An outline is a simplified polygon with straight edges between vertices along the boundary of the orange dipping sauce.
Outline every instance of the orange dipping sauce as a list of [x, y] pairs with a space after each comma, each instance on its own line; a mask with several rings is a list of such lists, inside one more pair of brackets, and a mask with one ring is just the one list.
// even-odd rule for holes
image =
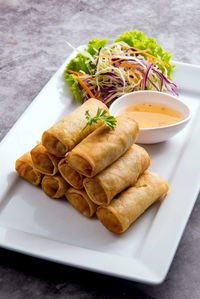
[[170, 125], [181, 121], [185, 118], [184, 117], [180, 112], [170, 107], [155, 103], [145, 103], [140, 102], [130, 105], [125, 108], [124, 112], [132, 112], [134, 115], [135, 120], [138, 122], [140, 128], [147, 128], [160, 127]]

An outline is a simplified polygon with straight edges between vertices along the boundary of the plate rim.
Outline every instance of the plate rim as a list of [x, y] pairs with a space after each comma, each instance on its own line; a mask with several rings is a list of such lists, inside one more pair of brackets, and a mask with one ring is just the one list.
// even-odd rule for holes
[[[122, 267], [121, 272], [117, 271], [109, 261], [112, 255], [107, 253], [100, 252], [90, 249], [86, 249], [82, 247], [74, 246], [46, 238], [36, 234], [28, 233], [15, 229], [0, 225], [0, 246], [7, 249], [29, 255], [55, 262], [100, 273], [115, 276], [134, 281], [157, 285], [163, 282], [167, 274], [179, 243], [197, 198], [199, 190], [199, 186], [195, 182], [195, 187], [193, 191], [193, 199], [191, 202], [186, 221], [179, 231], [179, 237], [176, 241], [172, 252], [171, 253], [170, 258], [162, 274], [157, 272], [146, 266], [146, 264], [133, 258], [131, 260], [134, 261], [133, 266], [137, 266], [133, 272], [129, 271], [128, 264], [130, 265], [130, 259], [117, 255], [117, 259], [119, 260]], [[51, 80], [57, 76], [66, 65], [69, 60], [75, 55], [74, 50], [71, 54], [45, 85], [21, 115], [12, 127], [0, 142], [0, 149], [7, 140], [15, 129], [16, 125], [31, 108], [38, 99], [42, 91], [48, 88], [48, 85], [51, 84]], [[104, 257], [107, 262], [107, 268], [103, 269], [101, 265], [95, 266], [93, 259], [91, 264], [87, 265], [80, 261], [77, 264], [77, 258], [80, 254], [80, 250], [83, 254], [87, 252], [91, 255], [91, 251], [93, 254], [95, 259], [96, 254]], [[44, 255], [36, 249], [39, 243], [43, 246], [45, 242], [49, 244], [49, 242], [59, 250], [53, 254], [53, 252]], [[171, 61], [177, 66], [196, 69], [200, 72], [200, 66], [198, 65], [175, 61]], [[19, 239], [19, 244], [10, 242], [11, 241], [5, 239], [5, 235], [8, 231], [15, 234]], [[25, 240], [29, 237], [33, 238], [35, 243], [37, 246], [30, 248], [28, 243], [21, 237], [21, 235], [26, 235]], [[189, 151], [191, 147], [191, 142], [184, 151], [184, 153]], [[66, 252], [71, 252], [72, 256], [66, 258]], [[192, 142], [196, 133], [197, 129], [192, 135], [191, 138]], [[138, 273], [135, 276], [134, 272], [137, 268]], [[73, 250], [79, 248], [79, 252]], [[140, 267], [144, 273], [140, 273]], [[200, 119], [198, 123], [200, 129]], [[200, 178], [200, 170], [198, 175]], [[64, 252], [60, 252], [62, 248]], [[62, 253], [62, 257], [58, 256]], [[126, 258], [128, 263], [126, 265]]]

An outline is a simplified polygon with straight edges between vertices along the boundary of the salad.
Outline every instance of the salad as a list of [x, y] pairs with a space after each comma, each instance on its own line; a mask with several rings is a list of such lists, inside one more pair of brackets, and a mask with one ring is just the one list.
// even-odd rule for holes
[[89, 42], [87, 48], [82, 50], [77, 50], [78, 54], [67, 64], [64, 74], [65, 80], [71, 83], [71, 91], [73, 92], [75, 100], [82, 103], [92, 97], [97, 99], [109, 105], [117, 98], [127, 93], [140, 90], [145, 90], [168, 91], [177, 96], [176, 86], [172, 81], [171, 73], [174, 66], [170, 62], [171, 54], [158, 45], [156, 41], [152, 37], [147, 38], [142, 32], [136, 30], [123, 33], [111, 44], [106, 45], [108, 39], [94, 39]]

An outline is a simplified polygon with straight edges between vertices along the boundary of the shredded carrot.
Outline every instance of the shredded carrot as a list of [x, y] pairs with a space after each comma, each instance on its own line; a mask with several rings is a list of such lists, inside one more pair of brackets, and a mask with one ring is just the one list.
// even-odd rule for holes
[[147, 57], [147, 64], [153, 63], [152, 62], [152, 58], [151, 57]]
[[115, 61], [110, 62], [109, 65], [111, 65], [120, 61], [124, 60], [124, 58], [120, 58], [122, 59], [119, 59]]
[[[144, 54], [149, 57], [151, 57], [151, 58], [156, 60], [165, 65], [165, 66], [169, 66], [167, 63], [156, 57], [148, 53], [144, 52], [143, 54]], [[133, 47], [127, 47], [129, 46], [122, 45], [121, 48], [129, 49], [133, 49], [137, 51], [140, 51], [140, 49]]]
[[155, 57], [156, 56], [151, 55], [148, 53], [144, 53], [145, 55], [151, 57], [151, 58], [156, 60], [165, 65], [166, 66], [170, 66], [168, 64], [160, 59]]
[[132, 71], [130, 71], [130, 73], [133, 77], [134, 82], [137, 83], [139, 80], [136, 74]]
[[91, 98], [95, 98], [95, 96], [87, 86], [80, 78], [76, 76], [77, 81], [79, 82], [81, 86], [85, 89], [90, 96]]
[[125, 67], [134, 68], [138, 68], [138, 65], [124, 64], [120, 64], [115, 67]]
[[[144, 76], [146, 75], [142, 74], [142, 76], [143, 78], [141, 79], [137, 77], [138, 81], [135, 81], [135, 83], [137, 83], [135, 87], [139, 86], [143, 81], [144, 79]], [[132, 72], [131, 70], [130, 72]]]
[[[78, 76], [87, 76], [87, 74], [85, 74], [78, 72], [67, 69], [68, 72], [74, 74]], [[95, 79], [92, 77], [86, 77], [89, 79]]]
[[[114, 54], [117, 56], [123, 56], [133, 54], [145, 53], [150, 50], [148, 49], [144, 50], [141, 50], [133, 52], [133, 51], [128, 52], [124, 53]], [[114, 58], [114, 55], [100, 55], [97, 57], [102, 58]]]
[[[97, 57], [102, 58], [114, 58], [114, 55], [100, 55]], [[116, 56], [123, 56], [124, 54], [124, 56], [129, 54], [127, 53], [129, 52], [125, 53], [116, 54]]]
[[[143, 53], [143, 52], [148, 51], [149, 51], [149, 49], [143, 51], [133, 52], [132, 51], [130, 52], [125, 53], [128, 54], [126, 53], [130, 54]], [[124, 60], [126, 58], [122, 58], [120, 59], [119, 59], [115, 61], [110, 62], [109, 64], [111, 65], [117, 62]], [[120, 53], [120, 55], [121, 55], [121, 54]]]
[[96, 99], [97, 97], [98, 99], [99, 92], [97, 89], [94, 95]]
[[79, 72], [74, 71], [67, 69], [67, 73], [68, 72], [76, 75], [83, 76], [85, 75]]
[[138, 82], [136, 86], [135, 86], [136, 88], [139, 84], [140, 86], [140, 82], [141, 84], [144, 79], [144, 77], [140, 80], [138, 80]]
[[145, 53], [150, 51], [150, 49], [144, 49], [144, 50], [133, 47], [129, 47], [124, 45], [121, 45], [121, 48], [124, 49], [131, 49], [129, 50], [133, 49], [135, 51], [132, 53], [137, 53], [135, 54], [139, 53], [143, 53], [144, 52]]

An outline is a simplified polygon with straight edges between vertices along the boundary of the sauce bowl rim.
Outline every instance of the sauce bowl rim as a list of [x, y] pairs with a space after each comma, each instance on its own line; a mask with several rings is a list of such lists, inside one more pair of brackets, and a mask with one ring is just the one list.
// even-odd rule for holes
[[[180, 125], [184, 123], [189, 121], [191, 118], [191, 112], [188, 106], [175, 96], [173, 95], [171, 95], [165, 92], [154, 91], [148, 90], [139, 90], [141, 91], [136, 91], [125, 94], [121, 96], [114, 101], [109, 108], [110, 113], [114, 106], [124, 98], [130, 95], [132, 95], [140, 93], [146, 93], [144, 94], [150, 93], [155, 94], [162, 95], [166, 96], [170, 98], [175, 102], [181, 105], [188, 110], [188, 116], [186, 117], [182, 120], [175, 123], [169, 125], [156, 127], [146, 128], [140, 128], [140, 131], [149, 131], [160, 130], [169, 128]], [[170, 107], [174, 109], [170, 104], [169, 105]], [[174, 110], [176, 110], [179, 112], [181, 112], [177, 109]], [[139, 100], [138, 100], [138, 102], [143, 102]], [[161, 104], [161, 102], [158, 102], [158, 104]], [[124, 107], [126, 106], [130, 106], [128, 105], [124, 105]], [[151, 100], [148, 101], [151, 102]], [[112, 114], [114, 114], [113, 111]], [[130, 104], [131, 106], [131, 103]]]

